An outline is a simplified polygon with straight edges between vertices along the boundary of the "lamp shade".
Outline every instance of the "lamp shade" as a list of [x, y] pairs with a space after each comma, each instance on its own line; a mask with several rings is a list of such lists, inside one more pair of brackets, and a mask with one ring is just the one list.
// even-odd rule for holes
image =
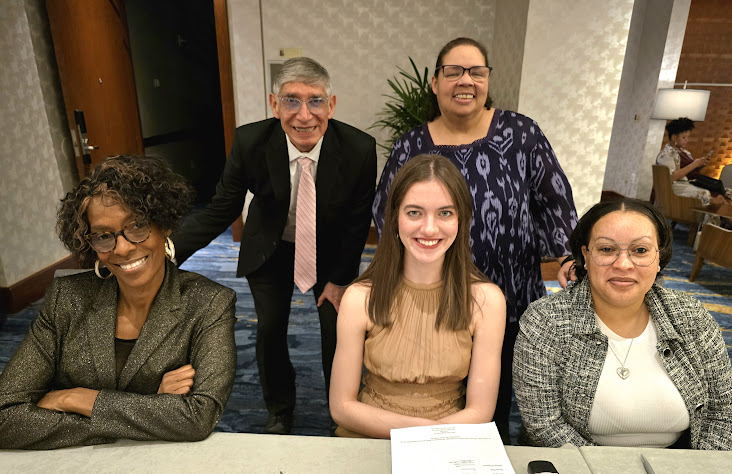
[[651, 117], [652, 119], [673, 120], [682, 117], [686, 117], [694, 121], [702, 121], [704, 120], [709, 99], [710, 92], [706, 90], [684, 89], [659, 89], [655, 106]]

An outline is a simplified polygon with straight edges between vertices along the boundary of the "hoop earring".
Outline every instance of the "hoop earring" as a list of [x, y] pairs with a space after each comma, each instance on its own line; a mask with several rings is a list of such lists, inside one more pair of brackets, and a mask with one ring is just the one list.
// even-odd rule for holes
[[107, 276], [103, 276], [101, 273], [99, 263], [101, 262], [98, 260], [96, 260], [94, 266], [94, 271], [97, 277], [98, 277], [103, 280], [105, 280], [111, 277], [112, 275], [111, 270]]
[[175, 257], [175, 247], [172, 240], [171, 241], [170, 237], [166, 237], [165, 244], [165, 254], [167, 259], [171, 261], [174, 261]]

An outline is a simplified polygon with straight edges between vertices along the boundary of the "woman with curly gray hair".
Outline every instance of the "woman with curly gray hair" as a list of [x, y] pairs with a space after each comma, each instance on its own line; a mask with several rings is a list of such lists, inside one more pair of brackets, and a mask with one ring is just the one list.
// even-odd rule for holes
[[219, 421], [233, 384], [236, 356], [233, 331], [235, 292], [194, 273], [181, 271], [171, 262], [175, 252], [169, 237], [192, 201], [192, 191], [185, 181], [156, 159], [122, 155], [107, 159], [62, 199], [58, 214], [57, 230], [62, 243], [87, 267], [93, 265], [95, 270], [55, 279], [45, 298], [44, 305], [23, 342], [0, 376], [0, 448], [44, 449], [111, 442], [118, 439], [189, 441], [206, 438]]

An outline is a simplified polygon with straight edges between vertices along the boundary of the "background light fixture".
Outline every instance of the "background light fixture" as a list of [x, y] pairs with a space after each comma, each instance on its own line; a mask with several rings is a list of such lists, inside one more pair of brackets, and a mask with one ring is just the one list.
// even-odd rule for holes
[[710, 94], [709, 90], [686, 89], [686, 83], [683, 89], [658, 89], [656, 102], [651, 119], [672, 120], [682, 117], [686, 117], [694, 121], [704, 121]]

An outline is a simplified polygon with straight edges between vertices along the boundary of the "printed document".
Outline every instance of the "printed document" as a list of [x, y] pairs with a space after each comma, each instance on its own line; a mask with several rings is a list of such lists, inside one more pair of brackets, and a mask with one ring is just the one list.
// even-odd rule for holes
[[461, 424], [415, 427], [391, 430], [392, 474], [411, 473], [452, 473], [469, 474], [473, 473], [514, 474], [513, 469], [494, 422], [483, 424]]

